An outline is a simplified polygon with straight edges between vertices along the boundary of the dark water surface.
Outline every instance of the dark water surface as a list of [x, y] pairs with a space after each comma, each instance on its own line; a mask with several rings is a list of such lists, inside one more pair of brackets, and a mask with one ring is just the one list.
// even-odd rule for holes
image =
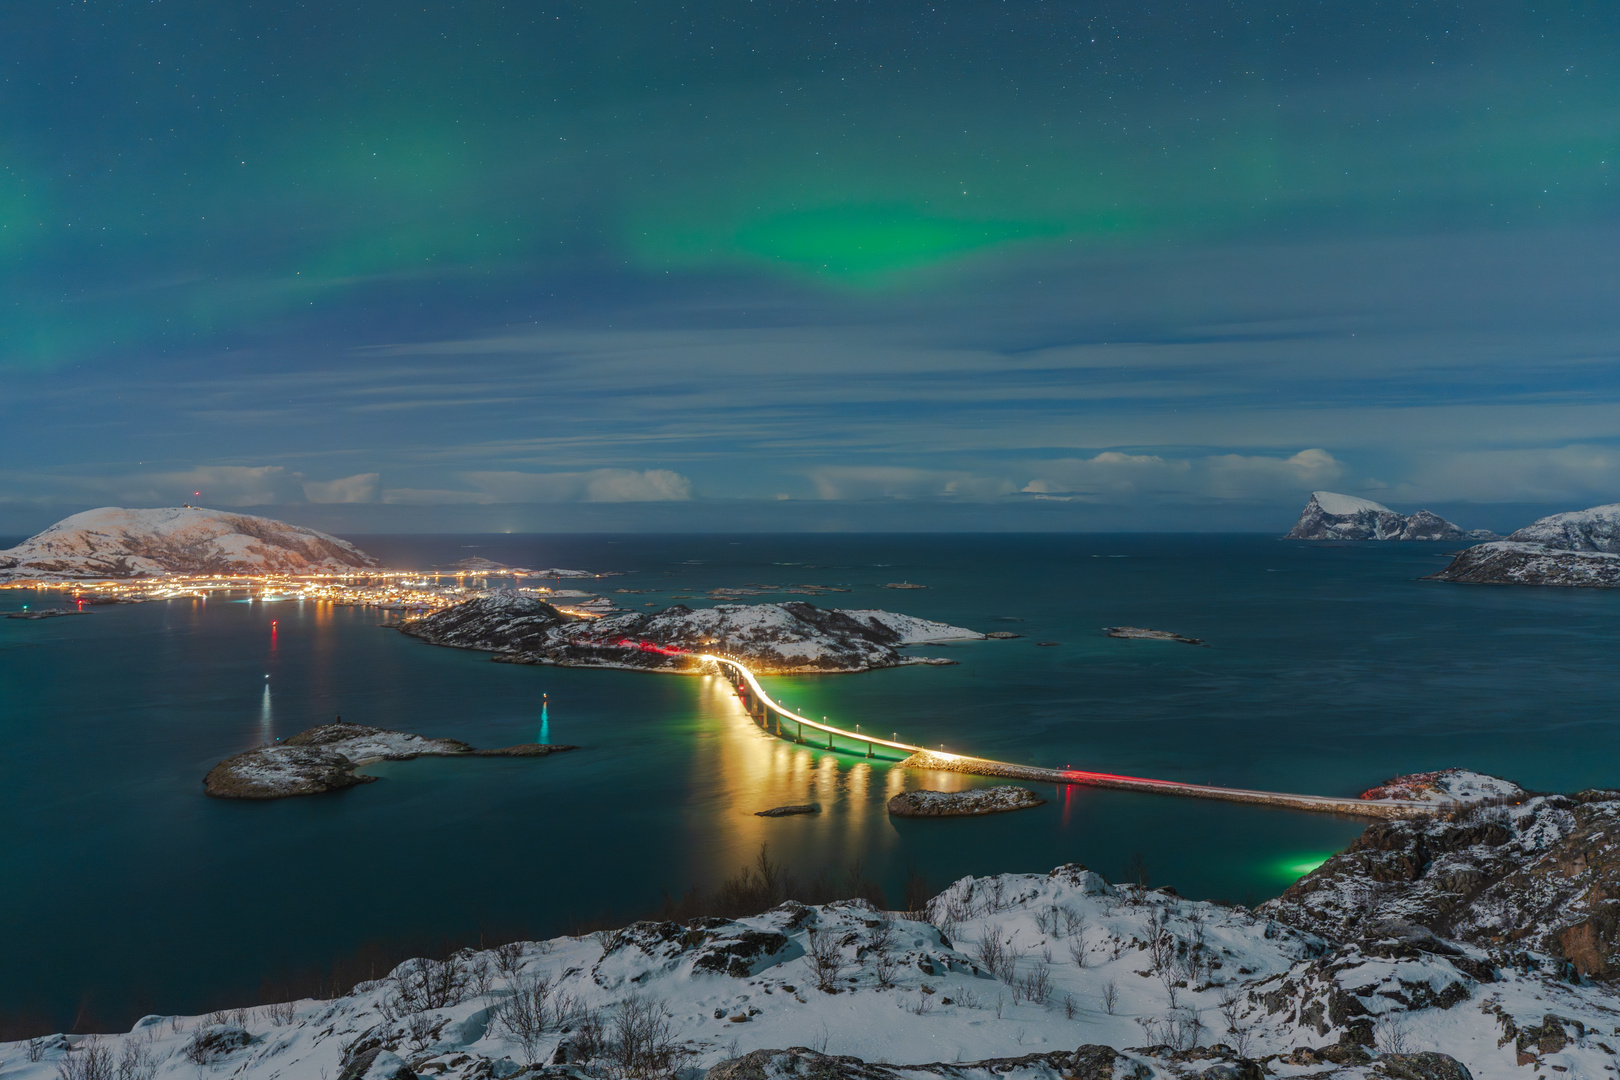
[[[383, 626], [378, 612], [309, 603], [252, 604], [214, 599], [113, 607], [45, 622], [0, 619], [0, 834], [7, 838], [0, 1011], [43, 1011], [67, 1024], [84, 1001], [110, 1021], [252, 999], [263, 976], [320, 963], [374, 939], [462, 935], [517, 926], [548, 936], [592, 917], [634, 918], [695, 883], [710, 883], [752, 858], [762, 842], [804, 877], [860, 860], [896, 904], [911, 868], [937, 889], [961, 874], [1045, 869], [1074, 860], [1118, 879], [1140, 854], [1153, 881], [1193, 896], [1255, 901], [1269, 896], [1362, 829], [1361, 820], [1083, 788], [1042, 792], [1052, 801], [1033, 811], [958, 822], [889, 821], [882, 801], [903, 787], [972, 785], [779, 742], [752, 726], [720, 680], [490, 664], [486, 655], [427, 646]], [[1315, 545], [1244, 536], [680, 536], [666, 537], [374, 537], [359, 542], [395, 565], [446, 563], [474, 554], [509, 563], [628, 571], [605, 586], [662, 591], [618, 598], [627, 606], [747, 583], [847, 585], [822, 606], [879, 607], [1025, 637], [918, 649], [960, 665], [765, 682], [792, 707], [916, 742], [1009, 760], [1277, 790], [1351, 795], [1396, 773], [1462, 764], [1547, 790], [1617, 784], [1620, 593], [1453, 586], [1415, 580], [1444, 564], [1441, 545]], [[199, 779], [219, 758], [340, 715], [346, 720], [501, 746], [538, 737], [541, 692], [550, 694], [546, 738], [586, 749], [541, 760], [428, 760], [371, 767], [384, 780], [339, 794], [253, 805], [205, 799]], [[1211, 647], [1106, 639], [1098, 628], [1121, 623], [1204, 637]], [[826, 809], [818, 818], [759, 819], [754, 810], [817, 799]], [[0, 591], [0, 611], [60, 598]], [[930, 586], [912, 592], [877, 587], [902, 579]]]

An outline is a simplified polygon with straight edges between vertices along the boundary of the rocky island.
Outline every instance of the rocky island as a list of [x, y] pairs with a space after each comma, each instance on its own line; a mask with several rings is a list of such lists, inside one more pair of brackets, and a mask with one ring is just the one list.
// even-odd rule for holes
[[479, 750], [460, 740], [435, 738], [341, 722], [314, 727], [277, 743], [238, 754], [219, 763], [203, 778], [204, 791], [215, 798], [262, 800], [335, 791], [376, 781], [378, 777], [355, 774], [355, 768], [378, 761], [403, 761], [425, 756], [483, 756], [532, 757], [575, 749], [567, 745], [522, 744], [493, 750]]
[[[239, 1080], [285, 1077], [587, 1080], [623, 1074], [628, 1045], [659, 1063], [649, 1075], [725, 1080], [1502, 1080], [1512, 1077], [1613, 1077], [1620, 976], [1620, 792], [1598, 790], [1467, 805], [1423, 819], [1377, 823], [1277, 898], [1253, 908], [1182, 898], [1173, 889], [1114, 883], [1074, 863], [1043, 873], [963, 877], [909, 911], [885, 911], [861, 899], [812, 906], [774, 893], [756, 915], [636, 922], [617, 930], [410, 960], [339, 995], [195, 1018], [148, 1017], [127, 1034], [46, 1037], [0, 1047], [19, 1080], [52, 1080], [100, 1054], [104, 1060], [196, 1061]], [[1392, 785], [1419, 790], [1435, 781], [1397, 776]], [[618, 1031], [654, 1033], [632, 1046]]]
[[1410, 515], [1403, 515], [1379, 503], [1362, 498], [1324, 491], [1315, 491], [1311, 496], [1298, 521], [1284, 539], [1316, 540], [1445, 541], [1464, 539], [1491, 539], [1496, 535], [1484, 530], [1468, 532], [1428, 510], [1420, 510]]
[[345, 541], [317, 531], [258, 516], [188, 506], [147, 509], [106, 507], [72, 515], [16, 546], [0, 552], [0, 579], [32, 578], [55, 580], [127, 579], [176, 573], [199, 574], [304, 574], [361, 570], [380, 567], [378, 560]]
[[1544, 517], [1510, 534], [1503, 540], [1476, 545], [1457, 554], [1448, 566], [1429, 579], [1472, 584], [1507, 584], [1607, 588], [1620, 587], [1620, 504], [1611, 504]]
[[1173, 632], [1126, 626], [1119, 627], [1106, 627], [1102, 628], [1107, 637], [1122, 639], [1151, 640], [1170, 641], [1202, 646], [1206, 644], [1203, 639], [1187, 637]]
[[992, 787], [952, 792], [920, 790], [899, 793], [888, 800], [887, 811], [893, 817], [951, 817], [974, 816], [1012, 811], [1042, 805], [1046, 801], [1028, 789], [1013, 785], [1001, 785]]
[[403, 632], [433, 644], [490, 651], [502, 662], [693, 673], [703, 670], [702, 653], [722, 653], [744, 661], [759, 674], [853, 672], [937, 661], [905, 655], [898, 650], [910, 645], [984, 637], [972, 630], [885, 611], [822, 609], [805, 602], [754, 605], [724, 604], [697, 610], [678, 603], [655, 612], [624, 612], [599, 618], [569, 613], [533, 596], [504, 590], [488, 594], [400, 625]]

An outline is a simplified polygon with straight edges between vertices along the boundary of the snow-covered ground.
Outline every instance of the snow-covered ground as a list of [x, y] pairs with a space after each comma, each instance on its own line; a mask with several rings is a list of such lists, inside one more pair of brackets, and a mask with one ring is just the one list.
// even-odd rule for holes
[[743, 659], [762, 673], [859, 671], [921, 661], [896, 651], [911, 644], [984, 638], [978, 631], [880, 610], [828, 610], [803, 602], [771, 604], [722, 604], [695, 610], [679, 603], [653, 612], [624, 611], [594, 619], [577, 618], [536, 596], [496, 591], [403, 625], [404, 632], [436, 644], [491, 650], [519, 662], [680, 671], [702, 670], [693, 657], [703, 653], [721, 653]]
[[126, 577], [172, 573], [306, 573], [379, 567], [379, 561], [342, 539], [269, 518], [187, 506], [176, 508], [133, 509], [106, 507], [72, 515], [13, 548], [0, 552], [0, 573], [15, 576], [34, 574], [89, 578]]
[[1449, 768], [1442, 770], [1404, 775], [1363, 793], [1363, 799], [1393, 799], [1443, 804], [1524, 798], [1526, 793], [1519, 785], [1508, 780], [1461, 768]]
[[[1226, 1059], [1278, 1056], [1265, 1065], [1275, 1077], [1413, 1076], [1411, 1072], [1378, 1072], [1377, 1056], [1436, 1050], [1456, 1057], [1480, 1080], [1532, 1076], [1519, 1061], [1574, 1078], [1613, 1077], [1620, 999], [1605, 986], [1568, 980], [1536, 957], [1493, 969], [1480, 949], [1368, 938], [1344, 944], [1283, 924], [1274, 913], [1186, 900], [1167, 892], [1112, 886], [1082, 867], [1063, 866], [1048, 874], [963, 878], [915, 914], [882, 913], [857, 900], [813, 908], [791, 902], [755, 918], [636, 924], [622, 930], [459, 954], [446, 961], [413, 961], [339, 999], [237, 1009], [202, 1017], [146, 1017], [126, 1035], [56, 1037], [0, 1046], [0, 1078], [52, 1080], [96, 1054], [136, 1063], [123, 1079], [227, 1076], [244, 1080], [329, 1080], [365, 1076], [509, 1077], [534, 1062], [575, 1076], [686, 1075], [756, 1050], [798, 1047], [882, 1063], [921, 1065], [1072, 1052], [1081, 1045], [1133, 1048], [1106, 1075], [1145, 1078], [1198, 1073], [1212, 1080], [1260, 1076], [1247, 1061], [1210, 1073], [1207, 1046], [1226, 1044]], [[1072, 1069], [1030, 1058], [1019, 1065], [955, 1070], [959, 1076], [1054, 1078]], [[1367, 1051], [1329, 1050], [1363, 1065], [1303, 1064], [1357, 1025], [1373, 1044]]]

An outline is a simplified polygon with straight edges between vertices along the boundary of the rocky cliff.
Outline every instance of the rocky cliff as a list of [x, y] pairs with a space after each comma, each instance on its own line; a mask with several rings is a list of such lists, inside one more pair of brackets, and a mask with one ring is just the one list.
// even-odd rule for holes
[[158, 576], [170, 573], [207, 574], [238, 574], [339, 572], [378, 567], [380, 561], [336, 537], [269, 518], [187, 506], [179, 508], [131, 509], [107, 507], [70, 516], [13, 548], [0, 552], [0, 578], [35, 577], [77, 579], [106, 579]]
[[697, 654], [716, 651], [742, 660], [761, 673], [853, 672], [920, 662], [898, 650], [912, 644], [983, 637], [972, 630], [878, 610], [827, 610], [803, 602], [751, 605], [720, 605], [700, 610], [677, 604], [656, 612], [627, 612], [596, 619], [568, 614], [533, 596], [503, 590], [480, 597], [402, 625], [403, 632], [434, 644], [488, 650], [508, 662], [681, 671], [698, 670]]
[[1420, 510], [1410, 515], [1402, 515], [1377, 502], [1331, 492], [1318, 491], [1313, 493], [1294, 528], [1284, 536], [1288, 539], [1321, 540], [1368, 540], [1435, 541], [1457, 540], [1472, 537], [1483, 539], [1494, 535], [1482, 530], [1469, 533], [1427, 510]]
[[1544, 517], [1510, 534], [1505, 540], [1477, 545], [1459, 553], [1447, 567], [1430, 577], [1435, 580], [1480, 584], [1512, 584], [1607, 588], [1620, 587], [1620, 504], [1611, 504]]

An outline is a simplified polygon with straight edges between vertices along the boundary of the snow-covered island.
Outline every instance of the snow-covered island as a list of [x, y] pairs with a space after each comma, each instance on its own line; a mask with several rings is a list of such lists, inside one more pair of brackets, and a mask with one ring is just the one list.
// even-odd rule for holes
[[992, 787], [952, 792], [925, 790], [902, 792], [892, 797], [887, 804], [887, 812], [894, 817], [950, 817], [973, 816], [1017, 810], [1042, 805], [1046, 801], [1028, 789], [1014, 785], [999, 785]]
[[400, 625], [403, 632], [433, 644], [492, 651], [497, 661], [692, 673], [703, 670], [700, 653], [722, 653], [745, 662], [760, 674], [852, 672], [939, 661], [905, 655], [898, 650], [910, 645], [983, 638], [980, 632], [885, 611], [823, 609], [804, 602], [750, 605], [724, 604], [700, 610], [677, 604], [655, 612], [624, 612], [600, 618], [572, 614], [531, 595], [499, 590]]
[[492, 750], [479, 750], [460, 740], [437, 738], [340, 722], [313, 727], [275, 744], [250, 750], [219, 762], [203, 779], [204, 790], [210, 797], [261, 800], [328, 792], [371, 782], [380, 778], [355, 773], [356, 768], [373, 762], [410, 760], [424, 756], [478, 756], [533, 757], [575, 749], [568, 745], [523, 744]]
[[1430, 577], [1434, 580], [1476, 584], [1511, 584], [1609, 588], [1620, 587], [1620, 504], [1608, 504], [1579, 511], [1559, 513], [1538, 520], [1510, 534], [1506, 539], [1470, 547], [1457, 555], [1447, 567]]
[[122, 579], [173, 574], [303, 574], [360, 570], [380, 567], [379, 561], [347, 542], [324, 533], [264, 517], [188, 506], [146, 509], [106, 507], [71, 515], [9, 550], [0, 551], [0, 578], [92, 579]]
[[0, 1045], [5, 1077], [26, 1080], [115, 1075], [135, 1080], [227, 1075], [239, 1080], [412, 1080], [699, 1078], [718, 1080], [1437, 1080], [1611, 1077], [1620, 1041], [1620, 924], [1610, 911], [1620, 883], [1620, 792], [1586, 791], [1408, 821], [1380, 822], [1276, 899], [1254, 909], [1182, 898], [1172, 890], [1115, 884], [1077, 864], [1042, 873], [961, 878], [915, 911], [885, 911], [862, 899], [813, 906], [787, 899], [755, 916], [636, 923], [619, 930], [414, 959], [333, 999], [262, 1003], [200, 1017], [149, 1015], [127, 1035], [56, 1035]]
[[1315, 491], [1311, 496], [1298, 521], [1284, 539], [1330, 540], [1447, 541], [1465, 539], [1491, 539], [1496, 535], [1484, 530], [1467, 531], [1427, 510], [1421, 510], [1409, 515], [1403, 515], [1379, 503], [1362, 498], [1324, 491]]

